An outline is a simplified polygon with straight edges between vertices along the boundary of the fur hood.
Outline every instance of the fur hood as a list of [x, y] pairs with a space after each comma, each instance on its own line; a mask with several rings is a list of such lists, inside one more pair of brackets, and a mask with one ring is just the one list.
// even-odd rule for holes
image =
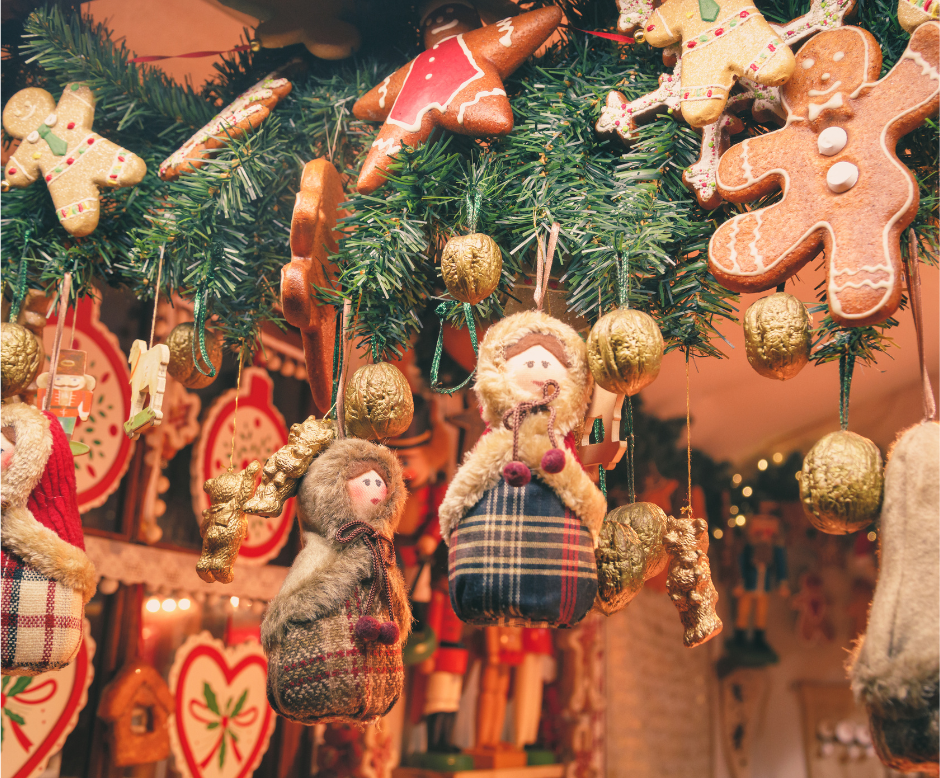
[[[57, 472], [54, 487], [51, 481], [44, 481], [43, 477], [50, 460], [55, 438], [57, 450], [67, 450], [68, 442], [58, 421], [35, 408], [18, 402], [0, 405], [0, 425], [14, 429], [16, 449], [9, 467], [0, 474], [0, 496], [2, 500], [2, 528], [0, 532], [3, 547], [46, 576], [81, 593], [85, 604], [95, 595], [97, 576], [94, 566], [81, 547], [70, 542], [39, 521], [28, 505], [31, 493], [43, 482], [50, 493], [41, 495], [42, 504], [53, 504], [75, 539], [81, 542], [80, 520], [75, 502], [75, 486], [71, 454], [56, 460], [56, 466], [70, 470]], [[55, 492], [62, 487], [73, 490], [71, 496]], [[70, 520], [77, 526], [68, 526]]]
[[561, 383], [559, 396], [552, 404], [556, 411], [555, 430], [563, 437], [581, 425], [590, 397], [592, 378], [588, 367], [585, 343], [575, 330], [561, 321], [541, 312], [530, 310], [510, 315], [490, 327], [487, 331], [480, 348], [475, 389], [480, 400], [483, 419], [494, 431], [502, 426], [502, 415], [520, 402], [531, 398], [522, 394], [507, 377], [504, 370], [506, 349], [530, 334], [551, 335], [561, 342], [569, 364], [567, 380]]

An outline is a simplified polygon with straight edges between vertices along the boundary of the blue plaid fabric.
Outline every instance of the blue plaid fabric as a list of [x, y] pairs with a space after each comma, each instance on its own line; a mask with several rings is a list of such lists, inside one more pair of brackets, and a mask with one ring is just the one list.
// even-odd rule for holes
[[552, 490], [536, 477], [524, 487], [513, 487], [501, 480], [467, 513], [451, 536], [449, 559], [449, 589], [454, 610], [461, 620], [470, 624], [569, 627], [580, 621], [591, 610], [597, 591], [597, 576], [592, 537], [576, 515], [566, 508]]

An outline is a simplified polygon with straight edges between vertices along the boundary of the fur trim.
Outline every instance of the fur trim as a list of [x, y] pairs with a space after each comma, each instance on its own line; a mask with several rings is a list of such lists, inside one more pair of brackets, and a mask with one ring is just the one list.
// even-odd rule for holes
[[[579, 464], [570, 451], [563, 447], [565, 466], [559, 473], [550, 474], [541, 470], [540, 465], [543, 455], [551, 448], [547, 434], [547, 415], [526, 416], [520, 429], [518, 457], [532, 469], [533, 473], [556, 493], [566, 507], [576, 514], [591, 533], [596, 547], [600, 529], [607, 511], [606, 499]], [[463, 463], [450, 484], [446, 495], [438, 511], [443, 539], [448, 545], [452, 533], [466, 513], [500, 480], [503, 467], [512, 459], [512, 432], [503, 428], [491, 431], [482, 437]]]
[[520, 402], [532, 398], [524, 395], [508, 379], [503, 368], [506, 362], [504, 355], [505, 349], [530, 334], [545, 334], [555, 336], [561, 343], [569, 362], [568, 375], [569, 379], [561, 383], [559, 396], [552, 404], [556, 411], [555, 429], [561, 438], [582, 424], [592, 388], [592, 377], [588, 367], [585, 343], [575, 330], [561, 321], [539, 311], [523, 311], [504, 318], [489, 328], [480, 347], [475, 388], [477, 395], [480, 399], [483, 419], [494, 429], [501, 426], [503, 414]]
[[[361, 462], [375, 462], [387, 475], [388, 496], [365, 521], [390, 539], [400, 520], [407, 495], [398, 458], [388, 448], [355, 438], [347, 438], [335, 442], [311, 465], [298, 490], [298, 510], [305, 545], [296, 558], [278, 594], [269, 605], [261, 629], [262, 648], [269, 654], [285, 634], [290, 622], [308, 622], [334, 614], [354, 592], [360, 581], [371, 578], [373, 572], [371, 551], [364, 543], [341, 544], [335, 540], [336, 532], [354, 515], [346, 486], [348, 471]], [[411, 631], [412, 619], [404, 582], [396, 565], [387, 570], [387, 590], [403, 642]], [[386, 611], [386, 599], [383, 593], [373, 607], [372, 615], [383, 617]]]
[[39, 410], [23, 403], [11, 403], [0, 406], [0, 426], [14, 428], [16, 450], [9, 468], [0, 474], [0, 489], [3, 505], [1, 523], [2, 546], [44, 575], [80, 592], [86, 604], [96, 592], [97, 575], [93, 564], [83, 550], [62, 539], [54, 532], [37, 521], [27, 506], [29, 496], [39, 483], [49, 459], [52, 447], [51, 420]]

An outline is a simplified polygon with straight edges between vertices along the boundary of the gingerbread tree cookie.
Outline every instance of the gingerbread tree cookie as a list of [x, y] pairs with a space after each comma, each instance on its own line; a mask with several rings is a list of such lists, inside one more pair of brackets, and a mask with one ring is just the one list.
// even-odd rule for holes
[[183, 174], [202, 167], [213, 150], [224, 147], [230, 141], [241, 137], [258, 127], [269, 116], [271, 111], [292, 90], [292, 85], [286, 78], [278, 78], [272, 73], [245, 92], [218, 114], [161, 164], [158, 175], [165, 181], [173, 181]]
[[403, 145], [414, 146], [426, 141], [436, 127], [462, 134], [480, 137], [509, 134], [513, 126], [513, 114], [502, 82], [551, 35], [563, 17], [558, 7], [547, 7], [466, 32], [466, 6], [454, 4], [437, 9], [426, 21], [425, 41], [430, 44], [424, 53], [386, 78], [354, 104], [353, 113], [357, 118], [385, 122], [362, 166], [357, 185], [359, 193], [370, 194], [384, 183], [386, 170]]
[[899, 237], [917, 213], [919, 194], [914, 176], [899, 160], [894, 149], [898, 140], [936, 112], [940, 103], [940, 24], [932, 21], [918, 28], [896, 66], [879, 82], [882, 55], [874, 36], [859, 28], [847, 27], [817, 35], [800, 50], [794, 75], [781, 91], [788, 119], [784, 129], [745, 140], [722, 156], [718, 173], [718, 193], [732, 202], [748, 202], [782, 188], [783, 200], [770, 206], [740, 214], [717, 229], [709, 245], [709, 266], [718, 281], [733, 291], [756, 292], [777, 286], [824, 250], [828, 268], [828, 301], [832, 319], [843, 325], [866, 325], [886, 320], [897, 308], [901, 295], [901, 261]]
[[683, 116], [692, 126], [700, 127], [716, 121], [724, 109], [732, 86], [737, 79], [746, 76], [760, 84], [778, 86], [784, 83], [793, 71], [794, 55], [749, 0], [724, 0], [720, 6], [715, 0], [667, 0], [649, 18], [644, 29], [646, 41], [654, 46], [663, 47], [681, 41], [682, 66], [679, 102]]
[[7, 163], [5, 181], [12, 187], [27, 187], [40, 177], [44, 179], [62, 226], [75, 237], [87, 236], [96, 229], [99, 219], [99, 187], [124, 187], [139, 184], [146, 172], [146, 165], [141, 158], [92, 131], [95, 102], [91, 88], [79, 82], [66, 85], [58, 104], [47, 90], [33, 87], [16, 92], [3, 109], [2, 122], [6, 132], [22, 141]]

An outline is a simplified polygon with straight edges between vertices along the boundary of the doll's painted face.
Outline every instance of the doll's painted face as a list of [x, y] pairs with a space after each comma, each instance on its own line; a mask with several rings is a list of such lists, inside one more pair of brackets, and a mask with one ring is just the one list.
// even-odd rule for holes
[[13, 457], [15, 450], [14, 434], [12, 428], [3, 428], [0, 434], [0, 470], [5, 471], [7, 470]]
[[542, 398], [542, 388], [547, 380], [553, 380], [562, 385], [567, 375], [567, 369], [557, 357], [542, 345], [534, 345], [511, 357], [505, 361], [505, 370], [510, 379], [519, 389], [528, 394], [534, 399]]
[[375, 507], [385, 500], [388, 493], [388, 487], [384, 478], [376, 470], [370, 470], [347, 480], [347, 487], [354, 515], [360, 518], [370, 513]]

